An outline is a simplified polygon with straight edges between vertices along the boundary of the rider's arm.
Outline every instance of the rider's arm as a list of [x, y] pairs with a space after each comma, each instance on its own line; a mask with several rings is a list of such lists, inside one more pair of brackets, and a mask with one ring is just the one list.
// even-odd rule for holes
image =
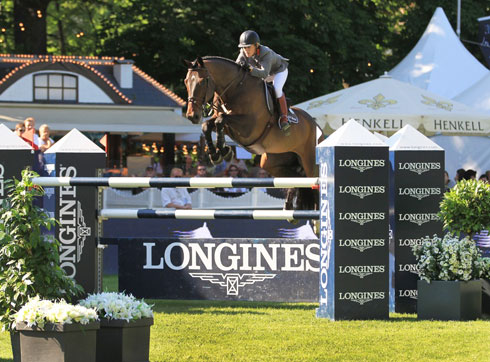
[[266, 78], [270, 75], [270, 72], [272, 64], [272, 53], [268, 53], [264, 55], [264, 56], [260, 61], [261, 68], [253, 67], [252, 67], [251, 71], [251, 75], [257, 77], [265, 79]]

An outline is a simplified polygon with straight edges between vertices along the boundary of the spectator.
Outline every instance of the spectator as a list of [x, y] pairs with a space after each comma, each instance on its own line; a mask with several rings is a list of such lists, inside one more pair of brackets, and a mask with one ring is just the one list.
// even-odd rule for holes
[[486, 174], [482, 174], [479, 178], [479, 181], [482, 181], [488, 183], [488, 179]]
[[[259, 167], [256, 171], [255, 173], [255, 177], [260, 178], [266, 178], [270, 177], [269, 173], [266, 170]], [[267, 188], [259, 188], [259, 190], [265, 193], [267, 193]]]
[[[241, 171], [236, 165], [232, 164], [226, 169], [225, 173], [225, 177], [237, 178], [242, 177], [241, 175]], [[229, 193], [243, 193], [248, 191], [248, 189], [247, 188], [233, 187], [229, 187], [227, 188], [223, 188], [223, 191]]]
[[472, 179], [476, 179], [477, 174], [476, 171], [472, 170], [473, 169], [469, 169], [464, 172], [463, 179], [468, 180]]
[[[186, 188], [161, 188], [161, 194], [162, 204], [164, 208], [187, 209], [192, 209], [192, 203], [191, 198]], [[184, 174], [183, 170], [180, 168], [173, 168], [170, 173], [170, 178], [182, 178]]]
[[454, 176], [454, 180], [457, 184], [461, 179], [462, 181], [465, 171], [465, 170], [461, 168], [457, 170], [456, 173], [455, 178]]
[[37, 145], [42, 152], [44, 152], [48, 149], [54, 144], [54, 140], [50, 138], [50, 130], [48, 124], [44, 124], [40, 126], [39, 131], [39, 136]]
[[29, 117], [24, 120], [24, 122], [25, 130], [23, 136], [24, 138], [29, 140], [34, 144], [37, 146], [39, 142], [38, 139], [39, 138], [37, 134], [36, 135], [35, 124], [35, 120], [33, 117]]
[[147, 168], [146, 166], [144, 177], [156, 177], [156, 173], [153, 167], [152, 166], [148, 166]]
[[197, 172], [195, 176], [196, 177], [208, 177], [207, 167], [203, 164], [199, 164], [197, 167]]
[[488, 180], [490, 180], [490, 170], [487, 170], [485, 173], [487, 177]]
[[20, 122], [18, 123], [17, 123], [15, 127], [15, 131], [16, 135], [22, 138], [22, 134], [25, 132], [25, 128], [24, 123]]
[[445, 185], [445, 192], [448, 192], [449, 191], [451, 187], [450, 185], [451, 179], [450, 181], [449, 175], [447, 171], [444, 171]]

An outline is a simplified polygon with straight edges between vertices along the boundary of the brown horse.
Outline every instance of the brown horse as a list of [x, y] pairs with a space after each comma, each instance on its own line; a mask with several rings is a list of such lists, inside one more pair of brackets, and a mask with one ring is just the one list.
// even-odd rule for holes
[[[203, 117], [203, 106], [214, 97], [214, 117], [203, 123], [202, 127], [212, 162], [219, 162], [229, 151], [224, 142], [224, 133], [250, 152], [262, 155], [260, 166], [276, 177], [318, 176], [318, 168], [315, 161], [316, 133], [318, 126], [311, 116], [301, 109], [293, 108], [299, 120], [297, 124], [291, 125], [290, 133], [286, 134], [277, 127], [278, 114], [276, 110], [272, 115], [267, 104], [267, 91], [263, 80], [252, 76], [232, 60], [219, 57], [198, 58], [193, 62], [186, 62], [188, 72], [185, 80], [188, 96], [187, 118], [197, 125]], [[216, 146], [212, 143], [211, 130], [215, 130], [218, 136]], [[312, 204], [309, 200], [304, 206], [296, 206], [301, 208]]]

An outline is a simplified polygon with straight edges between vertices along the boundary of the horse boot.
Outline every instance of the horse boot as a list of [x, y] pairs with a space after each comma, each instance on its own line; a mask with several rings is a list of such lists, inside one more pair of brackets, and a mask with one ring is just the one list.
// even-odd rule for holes
[[278, 102], [280, 107], [280, 116], [278, 121], [279, 129], [286, 133], [290, 130], [290, 124], [288, 118], [288, 108], [284, 92], [283, 91], [282, 97], [278, 98]]

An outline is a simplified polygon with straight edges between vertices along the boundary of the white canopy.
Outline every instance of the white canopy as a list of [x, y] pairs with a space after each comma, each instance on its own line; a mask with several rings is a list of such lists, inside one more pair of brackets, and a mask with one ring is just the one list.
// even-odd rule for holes
[[296, 106], [305, 110], [316, 119], [321, 128], [328, 134], [339, 128], [351, 118], [356, 120], [371, 131], [394, 133], [408, 124], [426, 134], [467, 135], [490, 135], [490, 116], [472, 109], [465, 105], [442, 97], [404, 82], [393, 79], [386, 74], [375, 80], [370, 81], [307, 101]]
[[490, 114], [490, 71], [488, 71], [486, 76], [481, 79], [481, 80], [455, 97], [453, 99], [459, 102], [463, 103], [480, 111]]
[[419, 41], [406, 57], [388, 73], [394, 78], [411, 84], [448, 98], [452, 98], [474, 84], [488, 73], [487, 69], [463, 46], [451, 26], [442, 8], [438, 7]]

